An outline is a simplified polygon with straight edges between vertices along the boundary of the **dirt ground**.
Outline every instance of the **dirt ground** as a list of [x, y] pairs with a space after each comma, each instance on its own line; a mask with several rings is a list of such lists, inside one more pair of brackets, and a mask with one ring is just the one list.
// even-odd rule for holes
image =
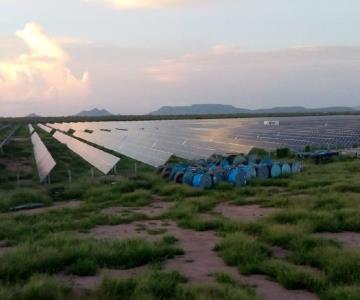
[[8, 171], [12, 172], [13, 173], [19, 173], [28, 174], [32, 173], [32, 166], [30, 161], [26, 159], [20, 159], [14, 160], [12, 159], [0, 158], [0, 164], [4, 165]]
[[328, 238], [336, 240], [341, 243], [344, 247], [349, 249], [354, 248], [360, 248], [360, 233], [354, 232], [344, 232], [336, 233], [324, 232], [326, 233], [322, 233], [316, 234], [324, 238]]
[[[277, 283], [270, 280], [263, 276], [242, 276], [235, 267], [226, 266], [224, 262], [213, 249], [220, 239], [213, 231], [200, 232], [187, 229], [179, 228], [173, 221], [153, 221], [140, 221], [129, 224], [124, 224], [112, 226], [99, 226], [90, 231], [87, 237], [91, 236], [97, 239], [126, 239], [132, 237], [141, 238], [150, 241], [157, 241], [167, 234], [174, 236], [178, 239], [177, 245], [184, 250], [185, 254], [166, 261], [163, 268], [168, 271], [178, 271], [186, 277], [193, 283], [210, 283], [214, 282], [214, 274], [220, 272], [229, 274], [240, 283], [254, 286], [259, 297], [265, 300], [286, 300], [290, 299], [301, 300], [314, 300], [319, 298], [317, 296], [306, 291], [297, 290], [293, 291], [287, 290]], [[100, 282], [103, 275], [102, 271], [96, 278], [76, 279], [77, 285], [81, 285], [84, 288], [93, 287], [94, 281]], [[279, 255], [284, 255], [287, 251], [283, 249], [275, 249]], [[136, 275], [139, 273], [137, 267], [132, 273]], [[122, 271], [126, 274], [131, 274], [131, 270]], [[112, 275], [118, 276], [115, 270]], [[122, 272], [120, 276], [125, 276]]]
[[149, 218], [156, 218], [160, 216], [170, 209], [170, 208], [173, 204], [174, 203], [159, 200], [155, 200], [157, 201], [152, 202], [149, 206], [143, 207], [123, 208], [125, 207], [113, 207], [107, 208], [102, 210], [102, 213], [110, 215], [114, 215], [118, 214], [122, 215], [130, 213], [140, 213], [144, 214]]
[[279, 210], [272, 208], [265, 208], [258, 205], [236, 205], [229, 203], [221, 203], [215, 207], [215, 211], [222, 214], [224, 217], [232, 219], [247, 221], [255, 221], [263, 217], [265, 217]]

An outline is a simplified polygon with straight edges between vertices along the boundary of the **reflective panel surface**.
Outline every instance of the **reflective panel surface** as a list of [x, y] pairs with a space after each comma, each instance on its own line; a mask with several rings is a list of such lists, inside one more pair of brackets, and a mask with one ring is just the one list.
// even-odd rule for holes
[[80, 156], [90, 164], [92, 165], [104, 174], [108, 174], [116, 165], [120, 160], [120, 158], [105, 152], [70, 136], [60, 132], [56, 131], [53, 136], [55, 139], [64, 144], [72, 151]]
[[32, 141], [35, 159], [39, 176], [40, 180], [40, 182], [44, 182], [52, 170], [56, 165], [55, 161], [46, 147], [36, 132], [34, 132], [31, 137], [31, 141]]

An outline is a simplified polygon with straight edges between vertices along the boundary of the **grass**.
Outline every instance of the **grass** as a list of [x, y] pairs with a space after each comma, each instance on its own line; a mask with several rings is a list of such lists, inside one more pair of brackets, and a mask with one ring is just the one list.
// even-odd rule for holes
[[228, 282], [219, 286], [215, 285], [209, 286], [193, 286], [186, 285], [186, 279], [177, 273], [167, 273], [156, 270], [153, 270], [136, 279], [105, 279], [97, 292], [97, 299], [113, 300], [118, 299], [152, 299], [156, 300], [160, 299], [191, 300], [200, 299], [219, 300], [223, 299], [238, 300], [256, 300], [256, 297], [251, 289], [242, 287], [235, 284], [228, 284]]
[[257, 271], [258, 266], [262, 264], [266, 259], [270, 257], [270, 249], [264, 244], [260, 242], [255, 238], [240, 232], [226, 236], [220, 244], [216, 248], [227, 264], [237, 266], [243, 274], [248, 274]]
[[0, 257], [0, 282], [9, 283], [30, 278], [34, 274], [38, 273], [53, 274], [69, 267], [75, 274], [82, 275], [91, 275], [95, 274], [97, 269], [102, 268], [117, 268], [126, 269], [170, 258], [182, 253], [182, 251], [167, 243], [152, 243], [141, 240], [105, 241], [98, 241], [86, 239], [80, 239], [68, 234], [55, 234], [35, 243], [25, 243], [17, 246], [15, 250], [5, 254]]
[[[100, 225], [115, 225], [148, 219], [144, 214], [129, 213], [125, 215], [101, 213], [103, 209], [116, 206], [129, 208], [148, 205], [159, 197], [174, 204], [163, 217], [164, 221], [172, 220], [182, 227], [195, 230], [215, 230], [221, 239], [215, 249], [227, 264], [235, 266], [244, 274], [265, 274], [288, 289], [307, 289], [327, 300], [358, 299], [360, 280], [360, 249], [346, 249], [338, 242], [320, 237], [318, 233], [325, 232], [360, 231], [360, 203], [359, 198], [360, 160], [336, 159], [330, 163], [315, 164], [306, 161], [304, 171], [298, 175], [270, 180], [253, 180], [247, 187], [237, 188], [223, 182], [211, 190], [200, 190], [185, 186], [165, 182], [148, 166], [138, 164], [138, 173], [134, 175], [134, 161], [123, 157], [118, 167], [119, 174], [108, 179], [97, 174], [93, 179], [90, 175], [90, 165], [51, 138], [46, 132], [38, 131], [58, 163], [53, 175], [53, 184], [48, 186], [38, 186], [36, 172], [24, 173], [24, 186], [16, 188], [16, 176], [0, 163], [0, 242], [13, 247], [11, 251], [0, 255], [0, 299], [80, 299], [69, 287], [58, 282], [51, 277], [58, 272], [82, 276], [97, 274], [101, 268], [129, 268], [153, 263], [161, 265], [143, 275], [130, 279], [117, 279], [107, 278], [98, 289], [87, 295], [88, 299], [256, 299], [253, 289], [242, 286], [226, 274], [216, 274], [214, 283], [210, 285], [193, 285], [177, 273], [167, 273], [162, 270], [161, 262], [182, 252], [176, 247], [177, 237], [166, 235], [159, 243], [151, 243], [143, 240], [105, 241], [83, 238], [78, 235]], [[230, 220], [212, 212], [215, 206], [225, 201], [238, 205], [254, 204], [280, 209], [264, 219], [248, 223], [241, 220]], [[31, 215], [8, 213], [11, 207], [22, 204], [40, 202], [50, 206], [56, 201], [80, 200], [82, 204], [76, 208], [62, 209]], [[33, 166], [33, 160], [29, 159], [31, 150], [25, 125], [17, 131], [20, 142], [8, 144], [5, 153], [9, 158], [23, 160]], [[288, 253], [284, 258], [274, 256], [273, 246], [285, 248]], [[67, 175], [68, 168], [72, 171], [73, 182], [69, 185]]]

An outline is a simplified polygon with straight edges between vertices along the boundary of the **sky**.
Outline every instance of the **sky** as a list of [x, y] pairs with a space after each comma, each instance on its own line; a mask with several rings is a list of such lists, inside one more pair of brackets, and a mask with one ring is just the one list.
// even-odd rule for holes
[[230, 104], [243, 108], [261, 108], [279, 106], [301, 106], [312, 107], [335, 106], [360, 106], [360, 34], [360, 1], [354, 0], [134, 0], [0, 0], [0, 116], [21, 116], [34, 112], [41, 115], [52, 115], [56, 116], [73, 114], [83, 109], [104, 108], [116, 114], [141, 114], [148, 113], [164, 105], [177, 106], [204, 103]]

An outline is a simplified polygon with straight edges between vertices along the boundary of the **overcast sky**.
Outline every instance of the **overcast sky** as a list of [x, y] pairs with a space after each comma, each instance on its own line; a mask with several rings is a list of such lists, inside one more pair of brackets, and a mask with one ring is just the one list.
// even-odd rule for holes
[[64, 115], [95, 107], [105, 108], [114, 113], [127, 114], [147, 113], [164, 105], [185, 105], [199, 103], [223, 103], [245, 108], [258, 108], [278, 106], [360, 106], [360, 1], [354, 0], [132, 0], [0, 0], [0, 116], [19, 116], [34, 112], [44, 115]]

